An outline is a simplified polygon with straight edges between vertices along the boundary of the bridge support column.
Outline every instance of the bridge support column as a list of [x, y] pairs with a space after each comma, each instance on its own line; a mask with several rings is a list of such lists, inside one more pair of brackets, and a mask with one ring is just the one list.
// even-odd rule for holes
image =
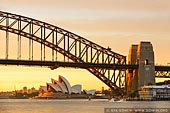
[[140, 86], [155, 84], [155, 73], [154, 58], [154, 53], [152, 44], [149, 42], [141, 42], [138, 47], [137, 60], [137, 64], [139, 64], [138, 75], [138, 88], [142, 87]]
[[138, 64], [139, 66], [138, 70], [128, 70], [126, 78], [127, 89], [127, 93], [129, 94], [134, 92], [138, 90], [141, 87], [145, 85], [148, 85], [155, 84], [155, 74], [154, 57], [154, 53], [152, 44], [149, 42], [140, 42], [140, 44], [138, 45], [132, 45], [130, 48], [128, 58], [128, 64]]
[[[138, 84], [137, 86], [138, 82], [137, 70], [128, 70], [126, 76], [127, 91], [127, 94], [129, 94], [137, 90], [138, 88]], [[131, 45], [130, 50], [129, 48], [128, 60], [128, 64], [136, 64], [137, 55], [137, 51], [138, 45]]]

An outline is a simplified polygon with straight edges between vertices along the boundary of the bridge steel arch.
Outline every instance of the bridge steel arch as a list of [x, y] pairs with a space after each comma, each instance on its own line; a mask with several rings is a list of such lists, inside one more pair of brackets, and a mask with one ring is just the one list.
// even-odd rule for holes
[[[34, 61], [34, 43], [37, 42], [40, 44], [40, 57], [39, 61], [47, 61], [46, 56], [47, 58], [46, 47], [51, 48], [51, 56], [50, 54], [51, 61], [59, 61], [58, 54], [63, 55], [62, 60], [65, 62], [77, 62], [82, 64], [83, 66], [83, 63], [106, 64], [120, 64], [125, 65], [126, 63], [126, 56], [117, 53], [112, 51], [110, 48], [105, 48], [97, 44], [71, 32], [61, 28], [41, 21], [23, 16], [6, 12], [0, 11], [0, 29], [1, 31], [5, 31], [6, 35], [6, 52], [5, 59], [8, 60], [9, 58], [9, 44], [10, 38], [9, 33], [16, 34], [17, 37], [18, 35], [18, 49], [17, 56], [16, 60], [22, 60], [22, 49], [21, 51], [22, 45], [22, 39], [26, 37], [29, 41], [28, 40], [29, 46], [29, 56], [28, 60], [33, 61]], [[123, 94], [126, 85], [125, 82], [126, 70], [122, 69], [115, 69], [114, 67], [110, 69], [105, 68], [87, 67], [86, 69], [95, 76], [103, 82], [113, 90], [115, 91], [119, 94]], [[57, 66], [51, 66], [52, 70], [53, 69], [57, 68]]]

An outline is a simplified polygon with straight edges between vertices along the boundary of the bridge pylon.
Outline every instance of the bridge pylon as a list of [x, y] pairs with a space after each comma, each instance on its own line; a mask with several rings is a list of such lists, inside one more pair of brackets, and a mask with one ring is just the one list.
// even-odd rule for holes
[[141, 86], [155, 84], [155, 71], [154, 58], [154, 54], [153, 47], [151, 43], [152, 42], [140, 42], [140, 44], [136, 45], [132, 45], [129, 50], [128, 60], [128, 64], [134, 64], [138, 65], [138, 69], [136, 70], [128, 70], [127, 73], [126, 77], [127, 93], [128, 94], [132, 93], [139, 90]]

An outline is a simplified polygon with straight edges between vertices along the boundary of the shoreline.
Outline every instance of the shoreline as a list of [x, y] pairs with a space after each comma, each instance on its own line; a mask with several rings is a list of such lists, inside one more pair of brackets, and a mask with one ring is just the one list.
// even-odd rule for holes
[[[90, 100], [88, 101], [95, 99], [107, 99], [105, 100], [112, 101], [107, 98], [99, 97], [92, 97], [90, 98], [86, 97], [80, 98], [82, 97], [78, 98], [80, 97], [75, 98], [77, 97], [69, 98], [60, 98], [46, 97], [29, 97], [31, 98], [23, 97], [0, 97], [0, 99], [30, 99], [37, 100], [35, 99], [40, 100], [64, 100], [75, 99], [79, 99]], [[125, 101], [170, 101], [170, 99], [148, 99], [134, 98], [126, 98], [122, 100]]]

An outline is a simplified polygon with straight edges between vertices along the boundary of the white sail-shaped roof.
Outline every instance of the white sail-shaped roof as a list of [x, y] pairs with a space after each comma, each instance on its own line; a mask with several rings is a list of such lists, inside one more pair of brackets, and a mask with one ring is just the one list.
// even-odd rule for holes
[[52, 88], [57, 92], [59, 91], [62, 92], [62, 90], [60, 88], [58, 84], [47, 83], [47, 87], [48, 85]]
[[71, 94], [71, 86], [69, 82], [68, 83], [67, 79], [60, 75], [59, 76], [59, 82], [62, 83], [63, 82], [65, 86], [66, 87], [69, 94]]
[[58, 84], [58, 85], [62, 91], [64, 93], [68, 93], [68, 91], [64, 83], [62, 83], [52, 78], [51, 79], [52, 84]]
[[59, 86], [63, 93], [68, 93], [68, 91], [66, 87], [61, 83], [58, 81], [57, 82], [58, 86]]
[[94, 95], [96, 91], [95, 89], [93, 90], [85, 90], [86, 94], [89, 94]]
[[53, 79], [54, 78], [51, 78], [51, 82], [54, 84], [57, 84], [57, 80]]
[[71, 87], [72, 93], [81, 94], [81, 92], [82, 86], [80, 85], [75, 85]]
[[[71, 86], [67, 79], [64, 77], [60, 75], [59, 76], [58, 81], [52, 78], [51, 77], [51, 82], [53, 83], [47, 83], [47, 86], [42, 86], [40, 87], [42, 90], [46, 92], [51, 91], [59, 92], [71, 94], [71, 93], [80, 94], [81, 94], [82, 86], [78, 84], [79, 85], [75, 85], [71, 87]], [[88, 90], [87, 93], [89, 93]], [[92, 90], [91, 94], [93, 92]]]

